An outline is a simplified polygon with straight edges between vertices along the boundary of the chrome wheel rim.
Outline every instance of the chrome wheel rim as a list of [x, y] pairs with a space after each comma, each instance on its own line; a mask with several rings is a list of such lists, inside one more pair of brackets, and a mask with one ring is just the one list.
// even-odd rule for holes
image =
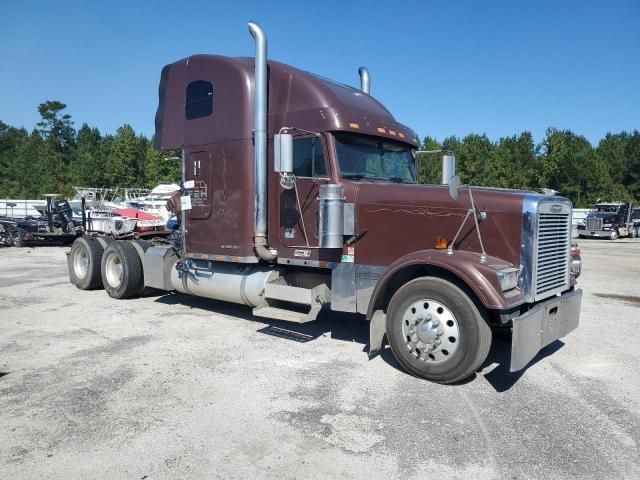
[[458, 322], [452, 312], [442, 303], [432, 299], [422, 299], [412, 303], [405, 311], [402, 320], [402, 330], [406, 348], [417, 360], [431, 364], [436, 364], [444, 362], [453, 356], [457, 350], [460, 340], [460, 334]]
[[105, 263], [105, 271], [106, 279], [109, 285], [113, 288], [117, 288], [121, 285], [122, 281], [123, 273], [123, 266], [120, 257], [115, 253], [111, 253], [108, 257]]
[[87, 275], [89, 263], [89, 259], [86, 252], [83, 250], [77, 250], [74, 257], [74, 269], [75, 273], [78, 278], [83, 278]]

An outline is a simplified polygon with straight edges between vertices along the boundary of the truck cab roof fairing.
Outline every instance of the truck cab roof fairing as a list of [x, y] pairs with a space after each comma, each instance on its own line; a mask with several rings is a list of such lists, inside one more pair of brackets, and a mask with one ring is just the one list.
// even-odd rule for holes
[[[159, 91], [159, 103], [156, 115], [155, 146], [161, 149], [173, 149], [240, 139], [250, 138], [252, 134], [254, 66], [254, 59], [250, 57], [239, 57], [235, 58], [213, 55], [195, 55], [168, 65], [163, 69]], [[377, 100], [357, 89], [275, 61], [268, 61], [269, 75], [268, 128], [270, 134], [276, 133], [282, 126], [294, 126], [315, 131], [343, 130], [384, 136], [416, 146], [415, 133], [409, 128], [397, 122], [390, 112]], [[189, 82], [207, 80], [214, 85], [213, 113], [207, 117], [190, 120], [185, 119], [186, 88]]]

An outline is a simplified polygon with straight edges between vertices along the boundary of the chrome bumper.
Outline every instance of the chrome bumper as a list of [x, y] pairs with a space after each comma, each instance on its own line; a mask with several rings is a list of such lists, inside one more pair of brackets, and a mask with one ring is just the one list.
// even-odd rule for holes
[[611, 235], [612, 231], [616, 231], [614, 230], [578, 230], [578, 234], [586, 237], [599, 238], [609, 238]]
[[577, 288], [558, 297], [554, 297], [539, 304], [519, 317], [513, 319], [513, 328], [510, 371], [514, 372], [522, 369], [535, 357], [540, 350], [554, 341], [568, 334], [578, 327], [582, 294], [582, 290]]

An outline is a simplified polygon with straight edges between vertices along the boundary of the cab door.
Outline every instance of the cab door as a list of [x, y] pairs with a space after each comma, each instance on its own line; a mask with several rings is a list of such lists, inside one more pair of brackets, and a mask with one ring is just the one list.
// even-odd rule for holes
[[186, 231], [185, 242], [186, 250], [192, 252], [207, 253], [211, 247], [211, 230], [209, 218], [212, 212], [212, 160], [209, 152], [205, 151], [188, 152], [185, 161], [185, 181], [194, 180], [194, 187], [190, 190], [191, 202], [191, 210], [186, 210]]
[[279, 188], [280, 240], [283, 245], [289, 247], [304, 247], [308, 245], [312, 247], [318, 247], [319, 205], [317, 199], [320, 184], [329, 182], [326, 158], [325, 143], [321, 136], [306, 136], [293, 139], [293, 173], [296, 177], [295, 188], [285, 190], [281, 185]]

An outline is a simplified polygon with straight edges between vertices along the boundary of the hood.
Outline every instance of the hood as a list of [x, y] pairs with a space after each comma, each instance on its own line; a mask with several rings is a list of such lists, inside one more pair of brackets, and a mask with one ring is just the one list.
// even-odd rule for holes
[[[368, 230], [356, 247], [357, 262], [378, 265], [387, 264], [403, 255], [417, 251], [434, 248], [437, 236], [452, 241], [471, 207], [468, 188], [462, 189], [456, 201], [449, 196], [448, 186], [365, 183], [358, 182], [356, 189], [356, 231]], [[520, 248], [524, 198], [531, 195], [542, 196], [533, 192], [472, 187], [473, 198], [479, 211], [486, 213], [486, 218], [480, 221], [480, 230], [485, 249], [488, 255], [500, 258], [514, 265], [520, 263]], [[480, 247], [472, 215], [470, 215], [461, 231], [455, 246], [457, 250], [480, 252]]]

